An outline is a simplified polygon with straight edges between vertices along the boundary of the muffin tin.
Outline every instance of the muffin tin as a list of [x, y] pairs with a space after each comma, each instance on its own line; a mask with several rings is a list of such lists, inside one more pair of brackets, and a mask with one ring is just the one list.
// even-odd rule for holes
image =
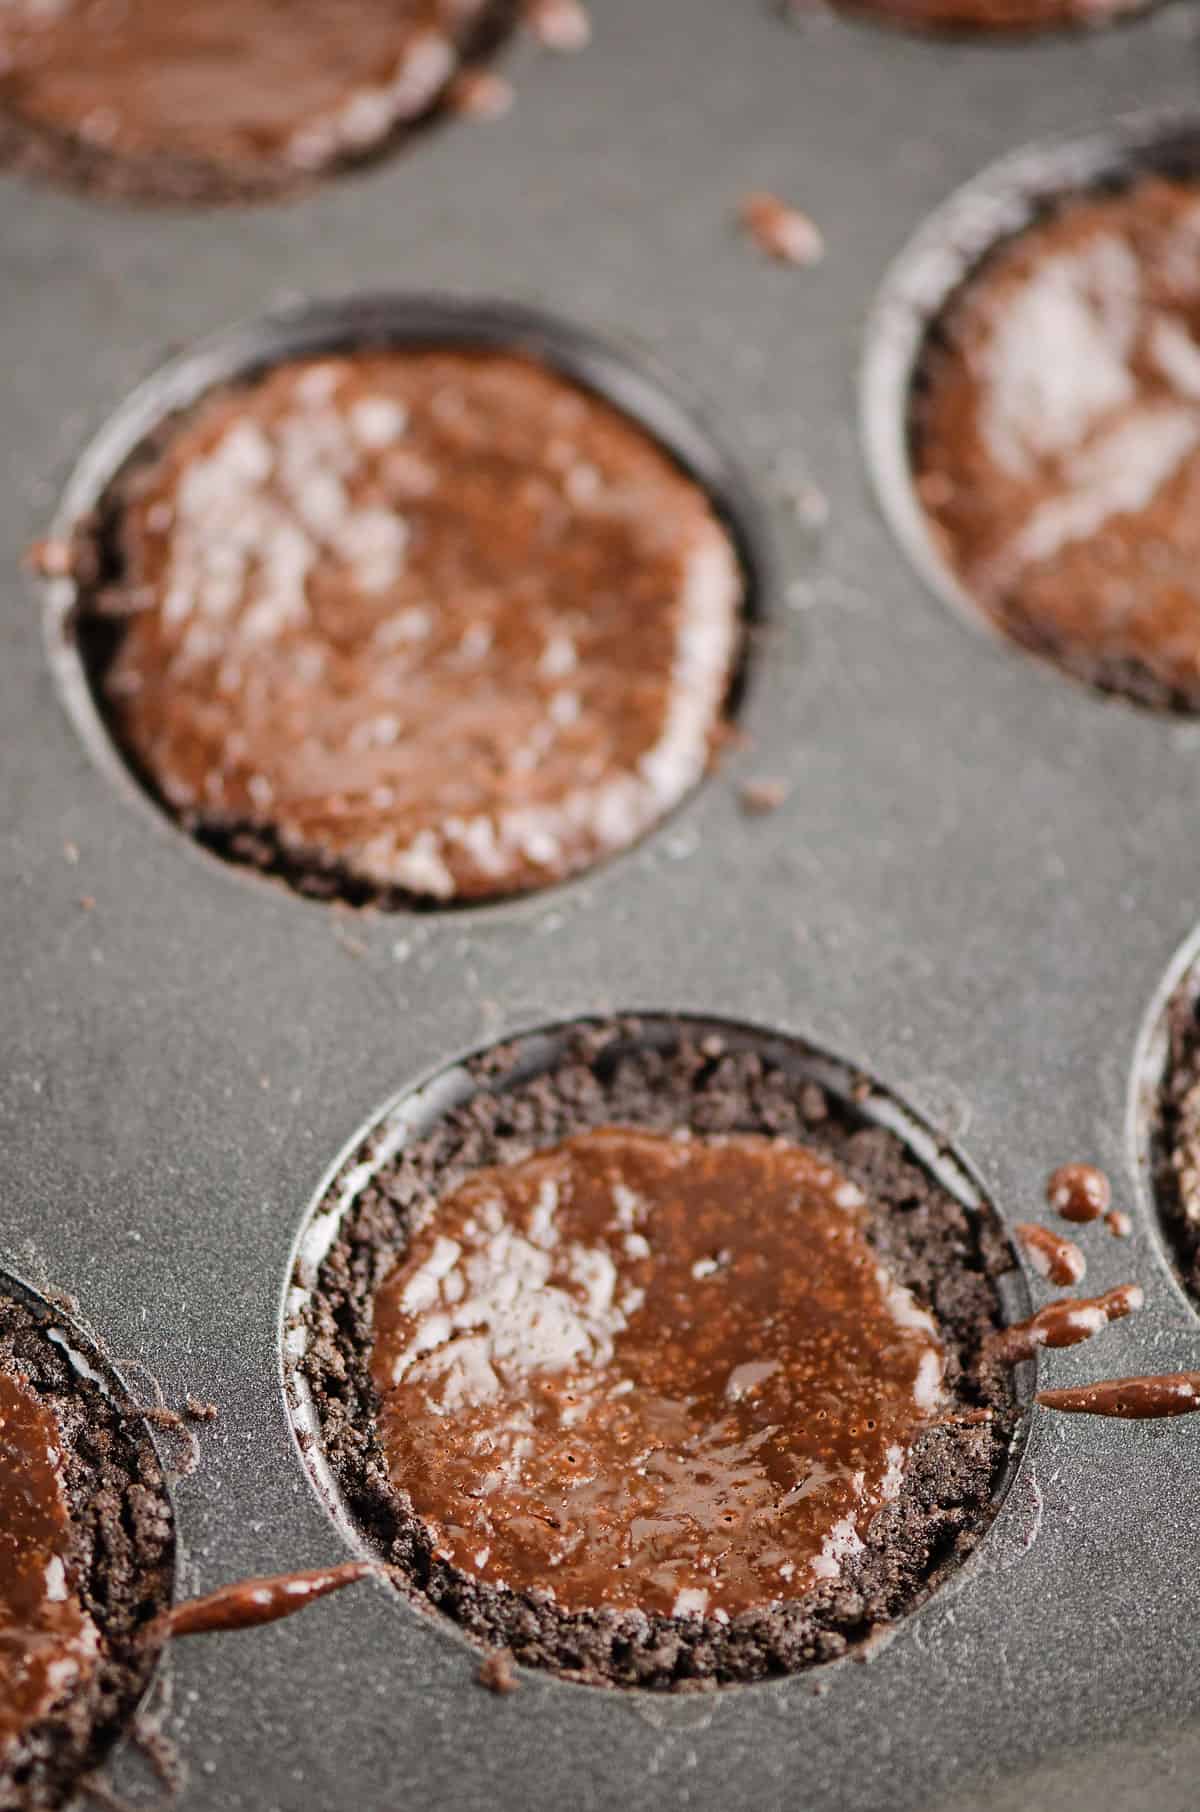
[[[0, 909], [8, 1084], [0, 1114], [0, 1261], [29, 1284], [70, 1290], [118, 1363], [221, 1406], [196, 1472], [176, 1487], [180, 1590], [344, 1557], [348, 1545], [305, 1475], [281, 1391], [282, 1311], [292, 1246], [329, 1164], [380, 1104], [496, 1039], [605, 1009], [687, 1010], [799, 1036], [875, 1078], [951, 1141], [1009, 1224], [1038, 1215], [1045, 1174], [1072, 1157], [1102, 1163], [1136, 1226], [1131, 1242], [1088, 1229], [1089, 1289], [1141, 1280], [1148, 1306], [1087, 1345], [1043, 1360], [1043, 1382], [1200, 1366], [1200, 1323], [1171, 1273], [1142, 1168], [1141, 1100], [1163, 980], [1200, 914], [1191, 824], [1200, 728], [1101, 699], [947, 613], [893, 537], [869, 487], [855, 411], [859, 364], [890, 259], [950, 193], [998, 159], [1054, 136], [1108, 132], [1118, 114], [1191, 105], [1200, 51], [1198, 8], [1175, 3], [1117, 29], [1007, 43], [938, 42], [819, 16], [792, 30], [755, 0], [603, 0], [586, 54], [554, 62], [522, 44], [507, 59], [520, 98], [505, 120], [429, 132], [401, 156], [286, 206], [206, 213], [111, 209], [6, 177], [0, 187], [8, 340], [3, 428], [11, 475], [0, 501], [8, 882]], [[748, 742], [644, 845], [581, 880], [510, 905], [370, 917], [329, 910], [215, 863], [129, 796], [61, 709], [59, 622], [18, 562], [53, 520], [82, 448], [169, 353], [298, 301], [391, 291], [527, 304], [656, 360], [734, 450], [765, 520], [761, 607], [739, 720]], [[266, 1631], [181, 1643], [159, 1679], [185, 1774], [179, 1808], [446, 1805], [753, 1806], [977, 1812], [1032, 1806], [1190, 1809], [1200, 1737], [1190, 1673], [1197, 1615], [1193, 1423], [1123, 1424], [1036, 1414], [1000, 1515], [972, 1560], [869, 1658], [772, 1684], [681, 1698], [602, 1692], [530, 1675], [505, 1699], [477, 1687], [475, 1651], [382, 1586], [365, 1586]], [[738, 200], [764, 186], [795, 200], [822, 228], [828, 256], [807, 273], [772, 267], [735, 230]], [[128, 1744], [110, 1774], [136, 1804], [160, 1792]], [[747, 816], [738, 787], [761, 777], [790, 783], [777, 811]]]

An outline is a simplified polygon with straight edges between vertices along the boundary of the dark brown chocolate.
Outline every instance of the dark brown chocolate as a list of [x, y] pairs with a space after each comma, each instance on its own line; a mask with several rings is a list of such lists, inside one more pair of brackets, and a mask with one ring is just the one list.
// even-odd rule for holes
[[1065, 1413], [1090, 1414], [1127, 1419], [1156, 1419], [1192, 1413], [1200, 1408], [1200, 1372], [1137, 1376], [1103, 1381], [1078, 1387], [1045, 1390], [1037, 1393], [1036, 1401], [1046, 1408]]
[[840, 10], [868, 15], [913, 29], [969, 35], [1017, 35], [1068, 27], [1094, 27], [1149, 6], [1153, 0], [830, 0]]
[[1058, 1167], [1047, 1180], [1046, 1197], [1049, 1205], [1064, 1218], [1076, 1224], [1090, 1223], [1106, 1213], [1111, 1201], [1111, 1186], [1106, 1173], [1091, 1164], [1074, 1163]]
[[197, 1634], [238, 1630], [262, 1625], [291, 1616], [318, 1599], [380, 1572], [379, 1565], [371, 1562], [350, 1562], [327, 1568], [246, 1579], [214, 1590], [209, 1594], [177, 1604], [159, 1620], [158, 1634], [175, 1638]]
[[1004, 1363], [1017, 1363], [1032, 1357], [1041, 1347], [1058, 1348], [1072, 1346], [1092, 1337], [1110, 1323], [1140, 1309], [1144, 1303], [1144, 1291], [1135, 1282], [1113, 1288], [1098, 1297], [1061, 1299], [1048, 1304], [1024, 1322], [1012, 1324], [996, 1337], [992, 1349], [995, 1356]]
[[457, 1567], [499, 1587], [548, 1589], [564, 1611], [613, 1606], [722, 1619], [837, 1577], [875, 1511], [895, 1496], [914, 1439], [940, 1405], [944, 1356], [932, 1320], [885, 1271], [864, 1237], [863, 1192], [812, 1150], [745, 1136], [712, 1143], [612, 1126], [580, 1135], [519, 1165], [482, 1171], [437, 1204], [376, 1296], [372, 1372], [381, 1400], [380, 1435], [394, 1481], [429, 1527], [436, 1552]]
[[1015, 1229], [1016, 1236], [1025, 1250], [1031, 1264], [1039, 1275], [1058, 1286], [1068, 1286], [1080, 1282], [1086, 1273], [1086, 1259], [1081, 1249], [1075, 1242], [1040, 1225], [1032, 1223], [1019, 1223]]
[[117, 6], [107, 0], [10, 0], [0, 10], [0, 108], [17, 151], [31, 140], [49, 166], [91, 168], [120, 186], [169, 199], [282, 188], [373, 150], [430, 108], [443, 93], [486, 9], [487, 0], [240, 0], [233, 6], [222, 0], [124, 0]]
[[119, 578], [85, 600], [84, 612], [116, 608], [127, 617], [99, 680], [116, 736], [171, 812], [233, 857], [282, 867], [303, 885], [332, 875], [352, 900], [401, 894], [442, 901], [500, 896], [546, 885], [637, 839], [699, 781], [724, 733], [723, 709], [739, 644], [742, 578], [730, 541], [701, 492], [634, 422], [548, 368], [509, 353], [418, 348], [294, 363], [205, 401], [125, 483], [114, 536]]
[[[991, 1360], [986, 1340], [1004, 1321], [994, 1278], [1013, 1261], [993, 1211], [969, 1213], [912, 1160], [894, 1133], [859, 1121], [857, 1110], [778, 1070], [752, 1050], [727, 1050], [720, 1037], [681, 1030], [667, 1048], [642, 1046], [636, 1022], [580, 1028], [556, 1066], [521, 1083], [508, 1079], [505, 1051], [478, 1061], [476, 1094], [385, 1163], [358, 1193], [314, 1285], [302, 1365], [319, 1419], [323, 1448], [352, 1514], [417, 1592], [490, 1647], [509, 1647], [520, 1662], [592, 1681], [662, 1688], [760, 1678], [838, 1656], [918, 1603], [948, 1561], [967, 1554], [995, 1512], [994, 1494], [1015, 1424], [1011, 1370]], [[896, 1493], [860, 1530], [861, 1549], [843, 1557], [840, 1576], [729, 1618], [613, 1608], [568, 1612], [544, 1590], [510, 1591], [453, 1564], [436, 1552], [429, 1526], [392, 1481], [378, 1438], [378, 1397], [370, 1378], [375, 1293], [437, 1205], [480, 1169], [518, 1164], [587, 1130], [615, 1123], [664, 1134], [686, 1125], [698, 1136], [757, 1134], [811, 1147], [862, 1191], [865, 1238], [890, 1277], [933, 1315], [945, 1360], [943, 1403], [913, 1441]]]
[[930, 339], [914, 399], [912, 421], [915, 477], [936, 535], [966, 588], [1005, 630], [1092, 684], [1164, 709], [1200, 709], [1200, 258], [1200, 186], [1148, 176], [1117, 192], [1069, 197], [990, 256], [952, 299]]
[[72, 1549], [71, 1521], [61, 1466], [61, 1435], [54, 1417], [22, 1380], [0, 1372], [0, 1775], [23, 1733], [79, 1688], [93, 1669], [100, 1635], [80, 1603], [67, 1571]]

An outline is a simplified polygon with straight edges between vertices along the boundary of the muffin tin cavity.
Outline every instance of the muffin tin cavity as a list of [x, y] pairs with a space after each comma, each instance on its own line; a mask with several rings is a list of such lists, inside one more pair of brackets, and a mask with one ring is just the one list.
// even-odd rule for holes
[[885, 514], [922, 575], [942, 597], [1079, 681], [1158, 711], [1195, 713], [1200, 706], [1200, 593], [1195, 584], [1195, 492], [1200, 483], [1200, 129], [1188, 119], [1172, 118], [1022, 152], [969, 183], [927, 223], [889, 272], [873, 317], [865, 363], [863, 398], [866, 448]]
[[54, 588], [51, 632], [73, 710], [94, 749], [104, 737], [152, 799], [209, 850], [318, 898], [389, 907], [465, 905], [535, 891], [589, 868], [653, 830], [692, 790], [718, 755], [740, 688], [748, 622], [760, 594], [760, 544], [746, 488], [728, 459], [654, 376], [577, 330], [523, 311], [401, 297], [319, 309], [245, 330], [175, 363], [134, 397], [84, 459], [65, 509], [72, 577]]
[[[1019, 1403], [1011, 1373], [990, 1363], [988, 1338], [1023, 1307], [1024, 1291], [1000, 1222], [963, 1165], [887, 1093], [802, 1043], [724, 1022], [655, 1015], [552, 1027], [466, 1059], [398, 1098], [335, 1166], [301, 1229], [283, 1315], [283, 1381], [299, 1452], [320, 1497], [347, 1538], [397, 1565], [416, 1604], [442, 1612], [478, 1641], [510, 1648], [519, 1660], [586, 1683], [665, 1689], [757, 1679], [838, 1658], [869, 1633], [906, 1615], [977, 1543], [994, 1518], [1014, 1462]], [[747, 1588], [746, 1547], [713, 1572], [707, 1590], [663, 1584], [678, 1555], [641, 1588], [564, 1571], [556, 1594], [553, 1557], [542, 1576], [510, 1588], [483, 1552], [459, 1553], [450, 1535], [436, 1536], [414, 1498], [450, 1459], [450, 1449], [398, 1459], [386, 1433], [373, 1350], [390, 1351], [382, 1285], [397, 1259], [433, 1246], [400, 1306], [426, 1304], [432, 1276], [448, 1277], [462, 1249], [438, 1221], [463, 1185], [464, 1239], [488, 1221], [496, 1166], [519, 1166], [539, 1154], [535, 1218], [565, 1211], [559, 1184], [539, 1170], [602, 1147], [606, 1165], [626, 1137], [652, 1170], [683, 1134], [724, 1158], [773, 1149], [794, 1154], [839, 1191], [838, 1212], [862, 1218], [870, 1259], [902, 1295], [908, 1329], [925, 1329], [944, 1355], [937, 1404], [913, 1435], [879, 1502], [845, 1526], [803, 1590]], [[618, 1220], [594, 1249], [569, 1247], [570, 1262], [598, 1288], [624, 1239], [630, 1262], [617, 1256], [613, 1331], [587, 1291], [572, 1312], [596, 1318], [600, 1345], [619, 1369], [624, 1327], [638, 1346], [667, 1337], [636, 1320], [646, 1296], [616, 1301], [627, 1282], [655, 1290], [654, 1273], [632, 1275], [641, 1261], [669, 1264], [667, 1224], [617, 1187]], [[568, 1397], [563, 1441], [535, 1407], [536, 1439], [571, 1464], [602, 1451], [588, 1395], [591, 1360]], [[573, 1284], [541, 1290], [531, 1324], [549, 1341], [552, 1299], [567, 1304]], [[704, 1283], [724, 1265], [740, 1276], [736, 1238], [689, 1272]], [[563, 1369], [532, 1360], [530, 1403], [553, 1396]], [[734, 1394], [760, 1387], [771, 1370], [756, 1348], [753, 1363], [734, 1366]], [[433, 1368], [458, 1393], [458, 1369], [475, 1355], [449, 1346]], [[557, 1234], [529, 1223], [529, 1258], [555, 1250]], [[575, 1475], [564, 1471], [565, 1495], [555, 1514], [569, 1532]], [[526, 1236], [515, 1233], [506, 1278], [519, 1280]], [[695, 1198], [697, 1214], [713, 1209], [716, 1166]], [[739, 1519], [742, 1484], [722, 1502], [730, 1524]], [[544, 1540], [521, 1544], [518, 1515], [509, 1532], [527, 1558]], [[483, 1273], [470, 1258], [463, 1274], [478, 1292]]]
[[[18, 1812], [40, 1812], [63, 1804], [127, 1728], [152, 1674], [158, 1648], [146, 1638], [149, 1625], [170, 1599], [174, 1564], [173, 1518], [164, 1472], [145, 1422], [113, 1371], [91, 1341], [57, 1309], [8, 1274], [0, 1273], [0, 1371], [4, 1481], [3, 1591], [7, 1644], [0, 1740], [0, 1802]], [[37, 1548], [33, 1564], [21, 1536]]]

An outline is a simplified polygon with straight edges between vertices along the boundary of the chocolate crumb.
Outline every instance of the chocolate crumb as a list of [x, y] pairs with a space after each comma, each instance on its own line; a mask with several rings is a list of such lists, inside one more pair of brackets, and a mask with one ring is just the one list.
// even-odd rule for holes
[[591, 38], [591, 22], [589, 12], [580, 0], [525, 0], [523, 15], [526, 26], [543, 48], [562, 53], [579, 51], [587, 46]]
[[505, 1696], [517, 1691], [519, 1684], [511, 1650], [506, 1648], [488, 1650], [481, 1662], [478, 1672], [479, 1683], [494, 1693]]
[[1106, 1226], [1113, 1237], [1124, 1239], [1130, 1237], [1132, 1233], [1132, 1220], [1128, 1213], [1115, 1209], [1110, 1211], [1104, 1216]]
[[184, 1414], [192, 1421], [203, 1423], [210, 1423], [218, 1419], [219, 1409], [217, 1403], [201, 1400], [189, 1394], [185, 1399]]
[[24, 562], [28, 570], [42, 578], [70, 577], [73, 569], [73, 558], [71, 544], [66, 540], [55, 538], [46, 538], [36, 541], [27, 549]]
[[806, 214], [767, 191], [755, 191], [746, 196], [740, 206], [740, 219], [746, 232], [763, 252], [777, 261], [800, 267], [811, 267], [824, 257], [824, 240], [817, 226]]
[[740, 802], [745, 812], [751, 815], [765, 815], [778, 809], [787, 799], [790, 789], [787, 783], [780, 779], [751, 779], [744, 783], [740, 790]]
[[485, 122], [496, 120], [510, 112], [515, 98], [512, 85], [502, 76], [481, 67], [470, 67], [462, 70], [452, 83], [447, 96], [447, 106], [457, 116]]
[[90, 895], [80, 896], [79, 905], [83, 911], [88, 912], [94, 910], [96, 903], [95, 897]]

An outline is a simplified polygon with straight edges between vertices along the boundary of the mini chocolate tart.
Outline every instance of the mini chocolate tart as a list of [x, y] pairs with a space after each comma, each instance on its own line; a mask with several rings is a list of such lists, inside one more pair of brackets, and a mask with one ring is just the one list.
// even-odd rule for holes
[[103, 1757], [133, 1714], [154, 1663], [156, 1647], [143, 1638], [170, 1596], [174, 1554], [173, 1526], [164, 1475], [144, 1425], [117, 1401], [89, 1356], [77, 1352], [74, 1334], [37, 1303], [0, 1293], [0, 1804], [24, 1812], [59, 1806]]
[[9, 0], [0, 10], [0, 160], [12, 160], [89, 190], [152, 200], [183, 202], [236, 200], [290, 188], [377, 151], [437, 104], [465, 54], [479, 54], [498, 33], [510, 7], [485, 0], [236, 0], [121, 0]]
[[1098, 27], [1150, 7], [1156, 0], [834, 0], [842, 10], [918, 30], [957, 35], [1019, 35], [1064, 28]]
[[188, 830], [223, 854], [279, 874], [304, 891], [364, 903], [473, 901], [517, 894], [557, 881], [636, 841], [701, 779], [725, 733], [724, 711], [740, 644], [743, 580], [737, 554], [705, 494], [635, 421], [539, 360], [501, 349], [420, 345], [293, 361], [205, 399], [116, 484], [100, 530], [100, 579], [81, 600], [85, 643], [91, 620], [93, 679], [117, 743], [157, 797]]
[[997, 624], [1019, 641], [1096, 687], [1159, 709], [1194, 712], [1200, 702], [1200, 186], [1148, 175], [1116, 191], [1069, 196], [987, 258], [950, 302], [927, 343], [911, 409], [915, 485], [937, 538], [963, 586]]
[[1013, 1258], [989, 1209], [969, 1210], [918, 1163], [897, 1134], [746, 1044], [676, 1027], [648, 1044], [630, 1024], [579, 1029], [549, 1070], [506, 1077], [484, 1059], [476, 1090], [400, 1151], [368, 1147], [332, 1245], [314, 1278], [300, 1279], [293, 1355], [335, 1479], [353, 1519], [420, 1594], [482, 1641], [583, 1682], [666, 1688], [751, 1680], [832, 1659], [897, 1620], [972, 1548], [992, 1518], [1016, 1420], [1011, 1375], [983, 1350], [1004, 1319], [998, 1284]]

